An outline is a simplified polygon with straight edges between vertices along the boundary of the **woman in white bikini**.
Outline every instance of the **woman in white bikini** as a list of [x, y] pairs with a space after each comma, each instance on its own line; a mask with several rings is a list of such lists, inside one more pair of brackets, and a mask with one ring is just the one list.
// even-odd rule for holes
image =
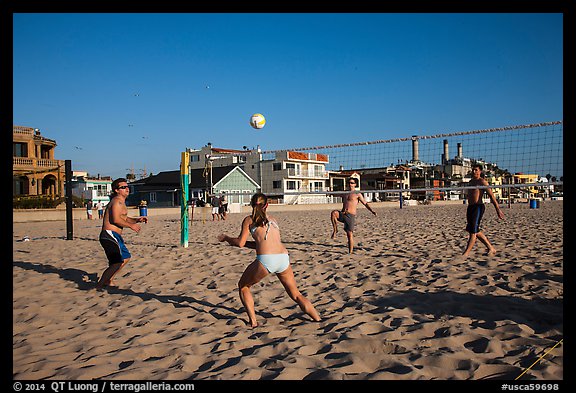
[[[240, 234], [236, 239], [222, 233], [217, 237], [220, 242], [227, 241], [231, 246], [254, 248], [257, 254], [255, 259], [245, 270], [238, 283], [240, 298], [246, 310], [251, 328], [258, 326], [254, 308], [254, 301], [249, 288], [260, 281], [270, 273], [275, 273], [284, 287], [290, 298], [300, 306], [301, 310], [310, 316], [315, 321], [321, 321], [320, 316], [308, 299], [300, 293], [296, 286], [293, 272], [290, 264], [288, 252], [281, 241], [279, 227], [276, 221], [265, 212], [268, 206], [266, 195], [257, 193], [251, 198], [252, 214], [244, 218]], [[249, 234], [253, 235], [254, 241], [247, 241]]]

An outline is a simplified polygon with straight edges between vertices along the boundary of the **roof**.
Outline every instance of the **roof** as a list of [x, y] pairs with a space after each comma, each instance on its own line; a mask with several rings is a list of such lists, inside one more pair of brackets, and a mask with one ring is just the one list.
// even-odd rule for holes
[[130, 183], [129, 184], [137, 187], [137, 191], [145, 191], [167, 190], [181, 189], [180, 184], [180, 170], [173, 171], [168, 171], [160, 172], [156, 175], [149, 176], [148, 178], [144, 178]]
[[303, 160], [307, 160], [317, 161], [328, 162], [328, 156], [324, 154], [318, 154], [306, 153], [294, 151], [288, 151], [287, 154], [288, 159]]
[[[190, 174], [190, 188], [202, 189], [206, 188], [210, 181], [210, 174], [206, 174], [206, 178], [204, 175], [204, 171], [203, 167], [198, 169], [191, 169]], [[212, 167], [212, 174], [211, 176], [212, 184], [216, 183], [236, 166], [225, 166], [223, 167]]]
[[348, 176], [357, 175], [361, 175], [355, 170], [342, 170], [335, 174], [338, 175]]
[[[156, 175], [151, 176], [137, 181], [130, 184], [138, 187], [138, 191], [147, 191], [172, 189], [181, 189], [180, 178], [180, 170], [168, 171], [160, 172]], [[230, 165], [232, 166], [212, 167], [212, 184], [215, 185], [235, 169], [240, 171], [250, 180], [256, 185], [258, 184], [246, 174], [239, 165]], [[210, 181], [210, 178], [204, 177], [204, 168], [190, 169], [189, 187], [196, 189], [205, 189]]]
[[239, 166], [235, 166], [235, 167], [223, 176], [219, 181], [215, 182], [214, 181], [214, 186], [218, 185], [221, 182], [233, 172], [235, 171], [239, 172], [251, 183], [256, 187], [259, 187], [258, 183], [254, 180]]
[[144, 180], [146, 185], [165, 185], [180, 184], [180, 170], [175, 170], [173, 171], [168, 171], [160, 172], [156, 175], [154, 175], [142, 180]]
[[221, 153], [244, 153], [242, 154], [250, 153], [250, 151], [246, 150], [239, 150], [231, 149], [217, 148], [213, 147], [211, 148], [212, 152]]

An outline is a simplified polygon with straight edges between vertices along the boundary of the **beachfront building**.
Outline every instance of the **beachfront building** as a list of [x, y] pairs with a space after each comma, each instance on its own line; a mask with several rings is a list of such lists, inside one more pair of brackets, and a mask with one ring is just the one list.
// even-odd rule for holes
[[[188, 194], [189, 202], [201, 200], [203, 204], [210, 201], [210, 195], [219, 195], [223, 192], [227, 193], [243, 194], [228, 196], [229, 209], [233, 212], [240, 211], [239, 206], [249, 204], [251, 196], [260, 189], [258, 184], [252, 179], [237, 165], [221, 167], [215, 167], [210, 171], [206, 171], [202, 168], [190, 169]], [[161, 172], [155, 175], [129, 183], [130, 193], [126, 203], [131, 206], [139, 205], [144, 200], [149, 208], [160, 207], [172, 207], [181, 205], [182, 191], [180, 170]]]
[[[262, 180], [261, 184], [263, 193], [273, 195], [279, 195], [278, 202], [286, 204], [301, 204], [328, 203], [329, 199], [326, 193], [329, 173], [326, 169], [328, 162], [328, 156], [323, 154], [296, 152], [298, 151], [277, 151], [272, 159], [262, 160], [259, 163]], [[312, 193], [310, 194], [295, 194], [297, 193]], [[253, 173], [258, 175], [258, 170]], [[247, 173], [252, 169], [251, 165]]]
[[[307, 153], [292, 151], [279, 151], [269, 158], [265, 158], [259, 147], [251, 150], [238, 150], [215, 148], [210, 143], [202, 148], [196, 150], [188, 149], [191, 169], [203, 169], [206, 173], [215, 172], [216, 168], [225, 166], [236, 165], [240, 167], [246, 175], [257, 183], [260, 191], [270, 196], [270, 202], [288, 204], [328, 203], [329, 199], [325, 193], [328, 189], [329, 172], [325, 169], [328, 163], [328, 156], [323, 154]], [[314, 193], [305, 195], [295, 193], [301, 192]], [[212, 179], [211, 184], [215, 184]]]
[[[502, 186], [503, 184], [503, 176], [492, 173], [490, 173], [485, 176], [485, 178], [489, 185], [496, 186]], [[494, 195], [497, 200], [502, 200], [503, 198], [503, 188], [501, 187], [496, 187], [498, 188], [493, 188], [491, 189]]]
[[[357, 176], [359, 187], [367, 201], [390, 201], [399, 199], [399, 190], [410, 189], [410, 178], [411, 168], [402, 165], [391, 166], [380, 168], [367, 168], [352, 170]], [[402, 196], [408, 198], [411, 194], [408, 192]]]
[[47, 196], [51, 198], [63, 197], [65, 194], [64, 181], [65, 183], [65, 161], [55, 159], [55, 149], [57, 145], [56, 141], [42, 136], [40, 131], [31, 127], [17, 126], [13, 126], [13, 196], [29, 196], [34, 197], [43, 196]]
[[208, 171], [211, 167], [217, 167], [238, 165], [241, 166], [245, 164], [249, 155], [260, 152], [259, 148], [255, 150], [241, 150], [217, 148], [209, 143], [200, 149], [187, 149], [190, 159], [190, 169], [204, 169]]
[[[260, 173], [259, 161], [261, 157], [260, 148], [249, 150], [241, 150], [218, 148], [209, 143], [200, 149], [187, 149], [190, 159], [190, 191], [191, 198], [198, 199], [209, 203], [210, 195], [219, 194], [223, 191], [227, 193], [241, 194], [243, 195], [231, 195], [227, 197], [230, 209], [234, 211], [238, 206], [249, 204], [251, 195], [261, 190], [260, 184], [257, 177]], [[247, 167], [251, 168], [250, 174], [246, 171]]]
[[219, 196], [223, 193], [226, 193], [228, 205], [230, 212], [240, 212], [240, 206], [249, 205], [252, 195], [260, 190], [259, 184], [252, 178], [238, 165], [228, 165], [230, 166], [214, 167], [209, 171], [205, 171], [202, 169], [192, 169], [190, 172], [190, 181], [189, 192], [191, 199], [199, 199], [205, 202], [209, 202], [211, 194]]
[[100, 173], [96, 176], [90, 176], [86, 171], [73, 171], [72, 182], [71, 180], [72, 192], [71, 194], [84, 200], [91, 200], [95, 204], [100, 201], [105, 206], [109, 203], [112, 190], [112, 178], [109, 176], [100, 176]]
[[[543, 186], [538, 186], [538, 197], [544, 199], [552, 197], [552, 195], [555, 195], [555, 185], [549, 183], [552, 179], [551, 175], [549, 180], [547, 177], [545, 177], [539, 176], [537, 182]], [[554, 181], [556, 180], [555, 178]]]
[[[537, 174], [533, 174], [515, 173], [513, 176], [513, 184], [528, 184], [537, 183], [540, 176]], [[537, 195], [539, 191], [537, 186], [530, 186], [517, 189], [512, 191], [512, 195], [521, 198], [531, 198]]]
[[125, 204], [129, 206], [136, 206], [140, 205], [142, 201], [146, 201], [146, 206], [150, 208], [161, 207], [169, 207], [180, 206], [181, 193], [180, 176], [180, 170], [174, 170], [172, 171], [165, 171], [128, 183], [130, 188], [130, 192]]

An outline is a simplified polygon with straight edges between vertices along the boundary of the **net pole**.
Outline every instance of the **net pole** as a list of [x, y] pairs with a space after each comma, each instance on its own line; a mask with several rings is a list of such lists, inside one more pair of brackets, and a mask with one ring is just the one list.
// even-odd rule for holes
[[181, 201], [181, 217], [180, 221], [181, 227], [181, 247], [187, 248], [189, 243], [188, 240], [189, 233], [188, 232], [189, 227], [188, 214], [188, 204], [189, 182], [189, 152], [186, 151], [181, 153], [181, 177], [180, 175], [181, 183], [182, 196]]
[[73, 240], [73, 212], [72, 189], [72, 165], [71, 160], [65, 160], [65, 189], [66, 211], [66, 222], [67, 240]]

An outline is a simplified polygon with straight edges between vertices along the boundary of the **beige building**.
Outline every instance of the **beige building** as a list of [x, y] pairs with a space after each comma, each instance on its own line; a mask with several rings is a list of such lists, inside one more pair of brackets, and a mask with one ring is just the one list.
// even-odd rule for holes
[[63, 197], [65, 194], [64, 184], [65, 180], [65, 161], [55, 159], [55, 153], [56, 141], [43, 137], [38, 129], [20, 126], [13, 126], [13, 196], [40, 196]]

